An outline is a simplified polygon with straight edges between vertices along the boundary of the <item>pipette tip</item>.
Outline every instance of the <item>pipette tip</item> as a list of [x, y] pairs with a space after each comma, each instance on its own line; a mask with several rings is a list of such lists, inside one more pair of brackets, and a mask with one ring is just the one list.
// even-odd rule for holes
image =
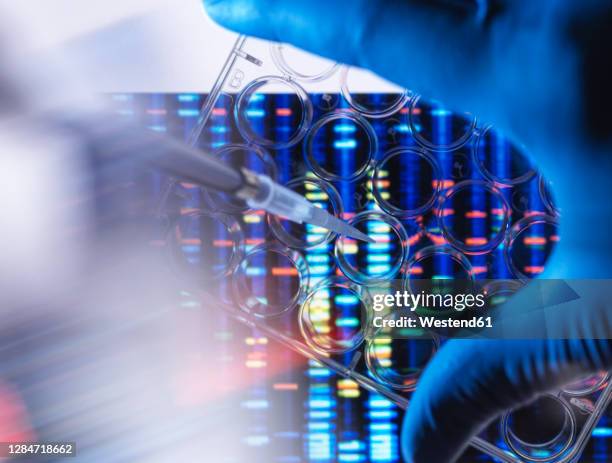
[[375, 243], [376, 241], [372, 238], [364, 233], [360, 232], [360, 231], [353, 227], [350, 228], [352, 229], [345, 231], [344, 235], [354, 239], [370, 243]]

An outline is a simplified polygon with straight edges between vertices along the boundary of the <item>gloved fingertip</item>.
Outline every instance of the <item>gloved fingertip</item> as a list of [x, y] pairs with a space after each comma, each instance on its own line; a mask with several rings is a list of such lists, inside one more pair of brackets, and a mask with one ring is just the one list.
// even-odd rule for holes
[[[413, 410], [418, 407], [422, 410], [422, 403], [411, 403], [413, 413], [408, 414], [403, 418], [401, 433], [401, 449], [403, 458], [406, 463], [418, 463], [423, 462], [432, 463], [436, 460], [428, 460], [420, 458], [424, 453], [422, 448], [420, 448], [420, 444], [426, 440], [421, 434], [422, 431], [430, 428], [426, 420], [422, 411]], [[434, 458], [436, 453], [434, 450], [427, 458]], [[443, 443], [442, 443], [435, 449], [439, 452]]]
[[401, 444], [400, 448], [402, 453], [403, 461], [407, 463], [416, 463], [414, 456], [414, 441], [410, 432], [408, 432], [408, 429], [405, 418], [403, 421], [401, 435]]
[[202, 0], [202, 3], [207, 14], [214, 20], [218, 22], [222, 23], [226, 20], [231, 16], [230, 11], [232, 0]]
[[273, 11], [269, 6], [269, 0], [202, 0], [205, 10], [211, 19], [223, 27], [238, 33], [270, 40], [276, 40], [275, 32], [278, 26], [278, 18], [284, 18], [283, 14], [273, 14], [271, 13], [284, 11], [282, 7], [288, 5], [283, 2], [278, 2], [277, 8]]

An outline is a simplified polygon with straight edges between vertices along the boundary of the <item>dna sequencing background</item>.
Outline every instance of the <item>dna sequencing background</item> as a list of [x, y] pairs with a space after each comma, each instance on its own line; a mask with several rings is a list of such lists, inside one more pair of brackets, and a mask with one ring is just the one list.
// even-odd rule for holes
[[[381, 395], [360, 389], [357, 384], [268, 340], [264, 335], [239, 324], [218, 310], [203, 325], [195, 314], [203, 310], [202, 302], [187, 286], [177, 297], [176, 311], [181, 311], [180, 325], [172, 328], [214, 341], [214, 349], [176, 360], [184, 367], [179, 379], [182, 402], [195, 409], [203, 403], [207, 383], [213, 381], [233, 396], [230, 402], [219, 409], [219, 415], [240, 416], [231, 423], [232, 445], [246, 447], [253, 461], [288, 463], [307, 462], [401, 462], [398, 437], [402, 414], [397, 407]], [[422, 125], [409, 120], [408, 106], [388, 118], [370, 120], [378, 139], [378, 153], [384, 153], [397, 146], [417, 147], [414, 137], [420, 135], [422, 143], [448, 144], [461, 138], [468, 139], [459, 148], [435, 152], [443, 181], [435, 187], [445, 190], [463, 180], [483, 178], [471, 156], [478, 139], [472, 135], [472, 121], [455, 117], [447, 109], [423, 105], [412, 112], [424, 118]], [[186, 139], [195, 125], [204, 96], [193, 94], [114, 94], [109, 96], [118, 117], [136, 121], [150, 129]], [[495, 166], [485, 159], [485, 167], [501, 176], [517, 177], [516, 171], [525, 170], [524, 181], [500, 189], [512, 210], [511, 224], [538, 213], [554, 213], [554, 205], [541, 177], [515, 162], [519, 155], [504, 138], [491, 132], [481, 140], [479, 148], [491, 154]], [[483, 194], [474, 194], [460, 201], [470, 203], [471, 210], [464, 222], [457, 220], [453, 228], [467, 247], [485, 246], [503, 217], [495, 215], [495, 201]], [[275, 94], [253, 97], [246, 117], [264, 132], [291, 132], [294, 113], [300, 109], [291, 95]], [[173, 203], [179, 217], [188, 217], [210, 206], [210, 200], [195, 185], [179, 184], [168, 190], [168, 179], [160, 172], [152, 172], [149, 184], [150, 194]], [[524, 275], [532, 277], [542, 272], [547, 255], [558, 238], [551, 228], [537, 226], [531, 228], [517, 253], [517, 266]], [[330, 147], [343, 153], [343, 164], [332, 167], [346, 173], [353, 171], [362, 155], [357, 148], [363, 144], [353, 125], [335, 124], [325, 131], [324, 145], [315, 141], [312, 156], [315, 161], [325, 162], [325, 156], [318, 157], [317, 148]], [[386, 171], [380, 178], [383, 198], [403, 196], [411, 207], [420, 204], [432, 182], [430, 178], [414, 187], [413, 183], [403, 185], [392, 179], [407, 175], [418, 178], [420, 166], [410, 165], [410, 172]], [[232, 116], [221, 100], [213, 112], [213, 120], [199, 146], [213, 152], [240, 139]], [[430, 210], [417, 218], [402, 221], [409, 234], [410, 256], [420, 249], [445, 243], [434, 214]], [[468, 256], [475, 278], [513, 278], [517, 274], [505, 263], [503, 243], [492, 251]], [[196, 235], [189, 235], [190, 225], [186, 223], [182, 251], [194, 261], [211, 259], [219, 265], [229, 264], [228, 243], [221, 239], [207, 247]], [[365, 180], [337, 185], [347, 218], [373, 204], [371, 185]], [[284, 183], [312, 167], [304, 162], [301, 143], [292, 148], [276, 150], [273, 161], [280, 181]], [[598, 425], [580, 461], [609, 461], [612, 427], [606, 415]], [[247, 250], [266, 241], [270, 236], [264, 214], [250, 210], [243, 217]], [[359, 262], [366, 273], [377, 273], [392, 265], [397, 247], [390, 236], [387, 244], [370, 249], [365, 262]], [[302, 251], [313, 275], [323, 277], [339, 271], [328, 256], [329, 248], [324, 247]], [[442, 278], [455, 275], [457, 270], [449, 260], [440, 259], [429, 265], [416, 266], [416, 270], [426, 278]], [[349, 107], [338, 94], [313, 95], [316, 122], [319, 113]], [[263, 263], [260, 272], [280, 287], [293, 284], [281, 262], [267, 269]], [[160, 216], [159, 229], [152, 233], [151, 244], [163, 248], [165, 219]], [[384, 104], [385, 94], [360, 95], [360, 102], [370, 105]], [[462, 461], [492, 461], [489, 457], [469, 450]], [[306, 227], [307, 240], [318, 240], [322, 231]], [[486, 220], [480, 213], [486, 209], [494, 212]], [[320, 192], [306, 192], [314, 202]], [[352, 321], [348, 315], [345, 320], [349, 327]], [[424, 127], [436, 128], [430, 134]]]

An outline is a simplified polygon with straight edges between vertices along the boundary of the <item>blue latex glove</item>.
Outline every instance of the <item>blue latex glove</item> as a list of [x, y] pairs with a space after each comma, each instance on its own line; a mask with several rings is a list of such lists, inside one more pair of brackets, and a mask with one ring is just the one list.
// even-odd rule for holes
[[[533, 0], [529, 2], [448, 0], [385, 0], [205, 0], [206, 11], [220, 24], [242, 33], [286, 42], [339, 61], [369, 69], [428, 98], [440, 99], [454, 109], [467, 110], [494, 124], [528, 147], [540, 168], [556, 187], [555, 196], [564, 214], [560, 231], [563, 241], [548, 264], [546, 278], [608, 278], [612, 272], [612, 241], [607, 230], [612, 221], [609, 183], [612, 172], [612, 124], [606, 112], [612, 110], [612, 5], [604, 1]], [[610, 293], [585, 291], [580, 312], [560, 312], [553, 321], [571, 336], [588, 339], [501, 341], [454, 340], [445, 344], [423, 374], [404, 422], [402, 441], [405, 460], [426, 463], [451, 461], [456, 458], [471, 437], [496, 414], [586, 373], [612, 366], [612, 345], [608, 337], [612, 320]]]

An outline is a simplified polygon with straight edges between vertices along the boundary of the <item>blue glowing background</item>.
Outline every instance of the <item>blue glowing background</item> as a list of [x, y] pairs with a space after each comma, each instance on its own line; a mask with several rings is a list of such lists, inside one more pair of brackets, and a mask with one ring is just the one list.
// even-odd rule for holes
[[[215, 317], [201, 333], [215, 339], [220, 369], [231, 372], [227, 379], [236, 382], [235, 405], [244, 418], [236, 427], [237, 445], [247, 446], [253, 461], [288, 463], [307, 462], [400, 462], [398, 434], [402, 413], [395, 405], [381, 395], [357, 388], [356, 384], [271, 342], [262, 333], [245, 328], [224, 317]], [[117, 94], [109, 96], [118, 117], [134, 120], [153, 130], [186, 139], [196, 122], [204, 96], [193, 94]], [[470, 123], [441, 108], [422, 107], [422, 125], [409, 120], [408, 107], [387, 118], [369, 120], [378, 138], [378, 153], [384, 153], [397, 146], [419, 148], [415, 135], [439, 144], [450, 144], [471, 130]], [[354, 126], [339, 123], [314, 140], [312, 157], [320, 164], [341, 173], [352, 173], [364, 155], [357, 152], [364, 141], [359, 139]], [[293, 130], [299, 109], [290, 95], [260, 95], [252, 101], [247, 116], [253, 130], [269, 137], [284, 137]], [[477, 141], [475, 136], [470, 137], [460, 148], [435, 152], [441, 171], [441, 189], [448, 189], [460, 181], [482, 177], [471, 157]], [[512, 211], [511, 224], [533, 214], [550, 212], [547, 195], [543, 197], [541, 179], [535, 175], [521, 184], [500, 188]], [[468, 203], [469, 221], [452, 223], [467, 245], [477, 246], [487, 241], [501, 219], [494, 214], [483, 218], [480, 211], [496, 209], [490, 199], [479, 194], [461, 200]], [[221, 99], [201, 143], [202, 148], [213, 151], [240, 140], [228, 100]], [[403, 222], [410, 235], [411, 255], [427, 246], [444, 242], [434, 215], [430, 212]], [[272, 156], [281, 182], [286, 182], [310, 169], [304, 159], [302, 143], [290, 148], [274, 150]], [[509, 278], [513, 275], [503, 259], [503, 245], [490, 252], [469, 257], [476, 278]], [[541, 272], [548, 248], [544, 243], [557, 239], [553, 234], [537, 229], [530, 235], [529, 251], [520, 263], [521, 271], [532, 277]], [[335, 184], [343, 200], [346, 217], [369, 206], [372, 190], [365, 179], [357, 182], [339, 182]], [[612, 426], [605, 416], [596, 428], [581, 461], [609, 461]], [[514, 167], [514, 149], [500, 136], [485, 139], [496, 165], [486, 165], [499, 176], [509, 175]], [[182, 196], [174, 203], [176, 215], [208, 207], [210, 203], [200, 189], [192, 185], [181, 185]], [[261, 213], [244, 214], [242, 225], [247, 232], [246, 245], [252, 247], [269, 238], [268, 226]], [[392, 176], [401, 177], [402, 172], [392, 172], [386, 179], [391, 195], [400, 195], [414, 206], [430, 185], [397, 184]], [[303, 253], [316, 277], [323, 277], [336, 271], [329, 260], [329, 248], [322, 247]], [[200, 257], [209, 252], [217, 263], [228, 259], [228, 250], [221, 238], [213, 248], [202, 249], [196, 240], [186, 240], [184, 250]], [[348, 107], [340, 97], [333, 95], [313, 95], [314, 120], [330, 110]], [[387, 264], [393, 253], [392, 248], [372, 250], [363, 264], [366, 269]], [[420, 270], [428, 277], [453, 276], [454, 270], [447, 261], [440, 261]], [[152, 175], [153, 194], [162, 197], [169, 194], [167, 177], [155, 171]], [[188, 325], [189, 311], [199, 309], [198, 302], [186, 291], [176, 309], [185, 311]], [[487, 457], [470, 452], [461, 461], [491, 461]], [[417, 177], [422, 165], [415, 163], [401, 167]], [[364, 95], [362, 100], [375, 105], [385, 97], [379, 95]], [[151, 239], [154, 244], [164, 241], [162, 234]], [[334, 156], [329, 157], [329, 146], [333, 146]], [[431, 128], [431, 132], [419, 133], [425, 127]]]

